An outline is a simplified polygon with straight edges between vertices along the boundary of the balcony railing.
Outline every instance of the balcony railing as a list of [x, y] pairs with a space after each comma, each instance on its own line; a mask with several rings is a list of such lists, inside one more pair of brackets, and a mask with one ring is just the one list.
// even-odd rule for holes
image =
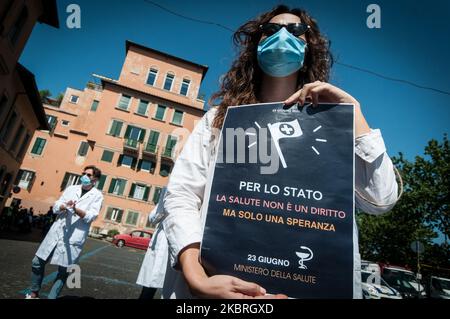
[[124, 141], [124, 148], [125, 150], [134, 151], [138, 151], [139, 149], [139, 141], [133, 139], [129, 139], [125, 138]]
[[142, 149], [143, 154], [151, 156], [155, 156], [156, 157], [158, 153], [158, 149], [159, 147], [155, 144], [153, 144], [147, 143]]
[[172, 160], [174, 160], [176, 156], [175, 152], [175, 148], [170, 148], [164, 147], [162, 150], [161, 157], [164, 158]]

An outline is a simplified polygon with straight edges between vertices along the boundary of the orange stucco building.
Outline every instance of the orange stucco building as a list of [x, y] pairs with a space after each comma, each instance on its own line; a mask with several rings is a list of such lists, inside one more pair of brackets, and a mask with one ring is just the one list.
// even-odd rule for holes
[[65, 187], [78, 183], [83, 168], [87, 165], [96, 165], [101, 169], [103, 175], [97, 186], [103, 192], [105, 200], [99, 216], [91, 228], [91, 232], [105, 234], [114, 228], [122, 233], [137, 229], [149, 228], [148, 215], [157, 201], [162, 187], [166, 185], [176, 157], [187, 137], [204, 113], [204, 101], [197, 98], [200, 86], [208, 68], [204, 66], [132, 42], [126, 41], [126, 56], [118, 81], [94, 74], [97, 83], [90, 82], [83, 90], [68, 88], [59, 107], [44, 105], [50, 131], [36, 131], [15, 183], [23, 190], [13, 196], [21, 201], [23, 206], [34, 208], [35, 212], [46, 213]]

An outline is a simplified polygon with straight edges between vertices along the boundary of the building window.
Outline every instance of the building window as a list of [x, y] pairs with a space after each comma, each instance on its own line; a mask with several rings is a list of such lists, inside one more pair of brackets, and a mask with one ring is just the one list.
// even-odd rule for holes
[[93, 100], [91, 107], [91, 108], [90, 110], [94, 112], [97, 110], [99, 102], [98, 100]]
[[21, 188], [29, 191], [31, 189], [32, 183], [33, 180], [35, 176], [35, 172], [30, 171], [26, 170], [19, 170], [17, 177], [17, 179], [16, 184]]
[[143, 159], [139, 161], [138, 169], [141, 171], [145, 171], [150, 173], [154, 173], [155, 167], [156, 167], [156, 163], [153, 161], [147, 160], [143, 160]]
[[158, 72], [158, 70], [153, 68], [151, 68], [149, 72], [148, 77], [146, 83], [152, 86], [156, 85], [155, 84]]
[[122, 209], [112, 207], [108, 207], [108, 208], [105, 215], [105, 220], [107, 220], [119, 223], [122, 221], [123, 211]]
[[171, 90], [174, 79], [174, 74], [168, 73], [167, 72], [166, 78], [164, 84], [164, 90], [170, 91]]
[[101, 158], [101, 161], [103, 161], [111, 163], [113, 159], [114, 153], [114, 152], [106, 150], [104, 150]]
[[171, 173], [172, 165], [165, 163], [161, 163], [160, 170], [160, 175], [164, 177], [170, 176], [168, 175]]
[[180, 94], [186, 96], [187, 96], [187, 95], [189, 88], [190, 84], [190, 80], [188, 79], [183, 79], [182, 86], [181, 84]]
[[123, 122], [117, 120], [113, 120], [108, 134], [116, 137], [120, 137], [121, 133], [121, 130], [123, 126]]
[[137, 159], [134, 157], [126, 155], [121, 154], [119, 158], [119, 166], [123, 166], [128, 167], [134, 169], [136, 165]]
[[97, 183], [96, 188], [101, 191], [103, 190], [107, 177], [107, 175], [102, 174]]
[[128, 110], [128, 108], [130, 104], [131, 100], [131, 96], [126, 95], [122, 94], [120, 99], [119, 102], [118, 107], [119, 109]]
[[6, 144], [11, 133], [13, 129], [16, 124], [17, 118], [17, 116], [15, 112], [13, 112], [10, 117], [5, 126], [2, 128], [1, 133], [1, 138], [2, 142]]
[[147, 115], [147, 111], [149, 102], [144, 100], [140, 100], [139, 103], [137, 111], [137, 114], [143, 115]]
[[158, 120], [163, 121], [164, 119], [165, 114], [167, 107], [163, 105], [158, 105], [156, 111], [155, 116], [154, 118]]
[[61, 123], [61, 125], [66, 127], [70, 125], [70, 122], [66, 120], [62, 120]]
[[123, 195], [124, 191], [127, 181], [124, 179], [117, 178], [113, 178], [111, 181], [110, 187], [109, 188], [108, 193], [121, 196]]
[[144, 138], [145, 138], [146, 130], [132, 125], [128, 125], [125, 133], [124, 138], [129, 139], [127, 140], [132, 140], [136, 141], [143, 142]]
[[148, 199], [149, 194], [150, 190], [150, 187], [142, 184], [134, 183], [133, 183], [130, 190], [129, 197], [130, 198], [136, 199], [138, 200], [147, 201]]
[[146, 148], [146, 150], [152, 152], [152, 153], [156, 153], [158, 141], [160, 133], [156, 131], [151, 131], [150, 134]]
[[74, 185], [78, 185], [80, 180], [81, 176], [77, 174], [74, 174], [66, 172], [61, 185], [61, 190], [63, 190], [70, 186]]
[[45, 146], [46, 142], [46, 140], [38, 137], [39, 138], [36, 138], [35, 142], [31, 151], [31, 154], [36, 155], [41, 155]]
[[57, 117], [51, 115], [47, 115], [47, 121], [50, 129], [50, 133], [52, 133], [54, 130], [57, 124]]
[[22, 159], [24, 155], [27, 148], [28, 148], [28, 144], [31, 138], [31, 135], [28, 133], [27, 133], [24, 138], [21, 144], [19, 151], [17, 155], [17, 159], [20, 160]]
[[154, 204], [157, 204], [159, 201], [160, 196], [162, 189], [161, 187], [155, 187], [155, 192], [154, 190], [153, 198], [152, 200]]
[[129, 225], [137, 225], [138, 218], [139, 218], [139, 212], [129, 211], [127, 215], [126, 221], [125, 223]]
[[28, 10], [26, 6], [24, 6], [21, 11], [14, 24], [11, 28], [8, 35], [11, 43], [14, 45], [16, 44], [22, 32], [24, 25], [25, 25], [28, 18]]
[[172, 158], [174, 157], [174, 152], [175, 146], [177, 142], [177, 138], [173, 136], [169, 135], [167, 139], [166, 146], [163, 153], [164, 156]]
[[25, 130], [25, 127], [22, 123], [16, 132], [16, 133], [14, 137], [14, 141], [11, 145], [10, 150], [11, 152], [15, 152], [17, 148], [19, 145], [18, 141], [19, 141], [21, 137]]
[[79, 96], [75, 95], [71, 95], [70, 100], [71, 103], [77, 104], [79, 99]]
[[13, 177], [11, 173], [6, 173], [4, 177], [1, 181], [0, 188], [0, 199], [1, 201], [1, 197], [5, 197], [7, 194], [9, 190], [10, 185]]
[[78, 156], [86, 156], [88, 152], [89, 146], [89, 144], [87, 142], [83, 141], [80, 144], [80, 146], [78, 150]]
[[173, 115], [172, 122], [174, 124], [178, 125], [182, 125], [183, 118], [184, 112], [176, 110], [175, 110]]
[[2, 116], [6, 110], [7, 109], [8, 101], [8, 96], [7, 98], [6, 94], [3, 94], [0, 101], [0, 118], [1, 120]]

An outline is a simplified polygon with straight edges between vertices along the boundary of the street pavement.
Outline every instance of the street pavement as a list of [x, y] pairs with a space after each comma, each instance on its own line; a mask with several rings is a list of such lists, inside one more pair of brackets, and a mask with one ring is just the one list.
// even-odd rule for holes
[[[88, 238], [82, 252], [79, 263], [81, 270], [81, 288], [69, 289], [66, 285], [61, 293], [60, 298], [70, 299], [75, 298], [118, 299], [137, 299], [142, 288], [136, 284], [137, 276], [146, 251], [127, 247], [119, 248], [106, 241]], [[24, 298], [25, 294], [29, 291], [31, 275], [31, 262], [42, 238], [39, 230], [35, 230], [29, 234], [21, 234], [16, 232], [0, 233], [0, 299], [9, 298]], [[57, 266], [47, 263], [46, 270], [40, 297], [45, 299], [49, 292], [57, 271]]]

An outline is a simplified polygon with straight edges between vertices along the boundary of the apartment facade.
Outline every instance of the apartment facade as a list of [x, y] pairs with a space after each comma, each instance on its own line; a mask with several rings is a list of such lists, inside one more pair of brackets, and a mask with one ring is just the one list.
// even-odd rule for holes
[[148, 215], [158, 200], [161, 189], [166, 185], [176, 158], [188, 136], [204, 113], [204, 101], [197, 99], [201, 83], [207, 71], [207, 67], [131, 42], [127, 40], [125, 60], [118, 80], [94, 74], [97, 83], [90, 83], [82, 90], [67, 88], [60, 107], [44, 105], [50, 131], [37, 131], [27, 152], [16, 183], [22, 190], [16, 197], [21, 200], [23, 207], [33, 207], [36, 212], [45, 213], [67, 186], [78, 183], [83, 168], [88, 165], [97, 165], [102, 171], [102, 177], [97, 186], [103, 192], [105, 200], [100, 215], [92, 225], [91, 232], [106, 234], [110, 230], [115, 229], [122, 233], [149, 228]]
[[46, 118], [35, 80], [34, 75], [22, 65], [18, 61], [36, 22], [43, 23], [58, 29], [59, 25], [57, 13], [56, 1], [40, 0], [42, 1], [30, 0], [21, 1], [3, 0], [0, 3], [0, 213], [11, 198], [15, 180], [24, 156], [36, 129], [48, 129]]

